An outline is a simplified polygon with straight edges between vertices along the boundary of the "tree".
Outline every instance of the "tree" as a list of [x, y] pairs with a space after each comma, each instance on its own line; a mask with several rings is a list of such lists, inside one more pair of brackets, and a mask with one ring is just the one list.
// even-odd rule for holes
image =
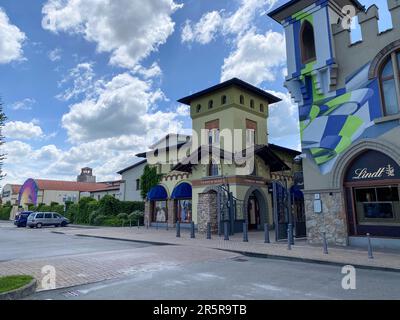
[[143, 175], [141, 177], [140, 181], [141, 191], [141, 195], [144, 200], [147, 196], [148, 192], [154, 187], [159, 184], [160, 180], [161, 182], [162, 175], [157, 173], [157, 168], [155, 167], [151, 167], [147, 164], [144, 169]]
[[[7, 119], [7, 118], [4, 112], [3, 111], [3, 105], [0, 99], [0, 147], [4, 145], [5, 141], [5, 139], [2, 133], [5, 123]], [[5, 160], [5, 154], [1, 153], [0, 154], [0, 180], [1, 180], [5, 177], [5, 173], [4, 175], [2, 169], [4, 158]]]

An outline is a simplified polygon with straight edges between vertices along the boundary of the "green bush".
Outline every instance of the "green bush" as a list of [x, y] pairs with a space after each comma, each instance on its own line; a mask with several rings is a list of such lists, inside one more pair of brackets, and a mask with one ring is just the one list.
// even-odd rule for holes
[[92, 211], [89, 215], [89, 224], [91, 225], [95, 225], [95, 218], [99, 216], [100, 214], [99, 210], [96, 210]]
[[109, 216], [114, 216], [121, 212], [120, 209], [120, 201], [112, 196], [108, 195], [104, 196], [99, 202], [99, 209], [101, 213], [101, 214]]
[[137, 224], [139, 220], [139, 224], [143, 224], [144, 218], [144, 213], [140, 211], [133, 211], [128, 217], [129, 220], [132, 225], [137, 225]]
[[111, 217], [107, 218], [103, 221], [102, 226], [115, 227], [121, 227], [123, 225], [124, 221], [121, 220], [116, 217]]
[[65, 215], [69, 220], [72, 223], [76, 223], [76, 221], [75, 220], [78, 215], [79, 211], [79, 207], [78, 204], [70, 204], [68, 207], [68, 208]]
[[[88, 224], [89, 222], [89, 216], [91, 212], [94, 211], [93, 208], [95, 206], [91, 206], [95, 203], [97, 203], [97, 201], [92, 198], [88, 197], [81, 198], [78, 204], [78, 211], [75, 219], [74, 222], [80, 224]], [[88, 211], [91, 210], [93, 210], [92, 211]]]
[[144, 202], [140, 201], [141, 202], [124, 201], [120, 201], [119, 213], [120, 212], [129, 212], [140, 211], [144, 211]]
[[8, 220], [10, 219], [10, 215], [12, 208], [11, 206], [5, 205], [6, 206], [1, 206], [0, 209], [0, 220]]
[[101, 226], [105, 224], [104, 223], [107, 218], [105, 215], [99, 215], [95, 216], [93, 220], [93, 224], [97, 226]]

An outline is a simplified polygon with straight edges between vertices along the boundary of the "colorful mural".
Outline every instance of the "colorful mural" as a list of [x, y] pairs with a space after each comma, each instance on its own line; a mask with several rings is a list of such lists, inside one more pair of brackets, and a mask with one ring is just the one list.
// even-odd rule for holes
[[20, 190], [19, 195], [18, 204], [21, 206], [29, 204], [32, 204], [36, 206], [37, 204], [38, 187], [34, 179], [28, 179], [23, 185]]
[[[358, 140], [364, 138], [376, 138], [396, 127], [396, 123], [392, 123], [376, 126], [374, 120], [383, 116], [379, 94], [379, 84], [377, 79], [369, 80], [368, 74], [371, 62], [365, 65], [346, 79], [344, 88], [337, 90], [330, 90], [330, 85], [337, 68], [334, 61], [332, 43], [326, 40], [331, 38], [321, 26], [330, 26], [325, 10], [320, 10], [323, 6], [314, 5], [315, 12], [300, 12], [287, 20], [292, 37], [287, 37], [291, 44], [287, 47], [292, 48], [295, 59], [288, 65], [291, 76], [287, 80], [286, 84], [292, 95], [299, 104], [300, 127], [303, 152], [312, 158], [323, 174], [330, 173], [340, 154], [344, 153], [353, 144]], [[307, 63], [302, 63], [302, 53], [299, 45], [293, 45], [300, 43], [302, 26], [306, 21], [312, 25], [318, 25], [318, 32], [314, 32], [317, 57]]]

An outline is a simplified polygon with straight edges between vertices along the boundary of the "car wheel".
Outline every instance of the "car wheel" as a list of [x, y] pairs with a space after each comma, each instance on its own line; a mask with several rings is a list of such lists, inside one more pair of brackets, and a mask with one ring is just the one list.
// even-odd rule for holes
[[67, 225], [67, 223], [66, 222], [62, 222], [61, 225], [61, 227], [66, 227]]
[[36, 226], [36, 227], [40, 229], [41, 227], [42, 229], [42, 224], [41, 223], [37, 223]]

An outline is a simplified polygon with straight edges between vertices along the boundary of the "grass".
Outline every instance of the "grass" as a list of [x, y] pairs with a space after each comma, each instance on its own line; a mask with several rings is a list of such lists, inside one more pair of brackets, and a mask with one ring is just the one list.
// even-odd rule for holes
[[20, 288], [30, 283], [33, 279], [33, 277], [25, 275], [16, 275], [14, 276], [0, 277], [0, 293], [3, 293], [15, 290], [16, 289]]

